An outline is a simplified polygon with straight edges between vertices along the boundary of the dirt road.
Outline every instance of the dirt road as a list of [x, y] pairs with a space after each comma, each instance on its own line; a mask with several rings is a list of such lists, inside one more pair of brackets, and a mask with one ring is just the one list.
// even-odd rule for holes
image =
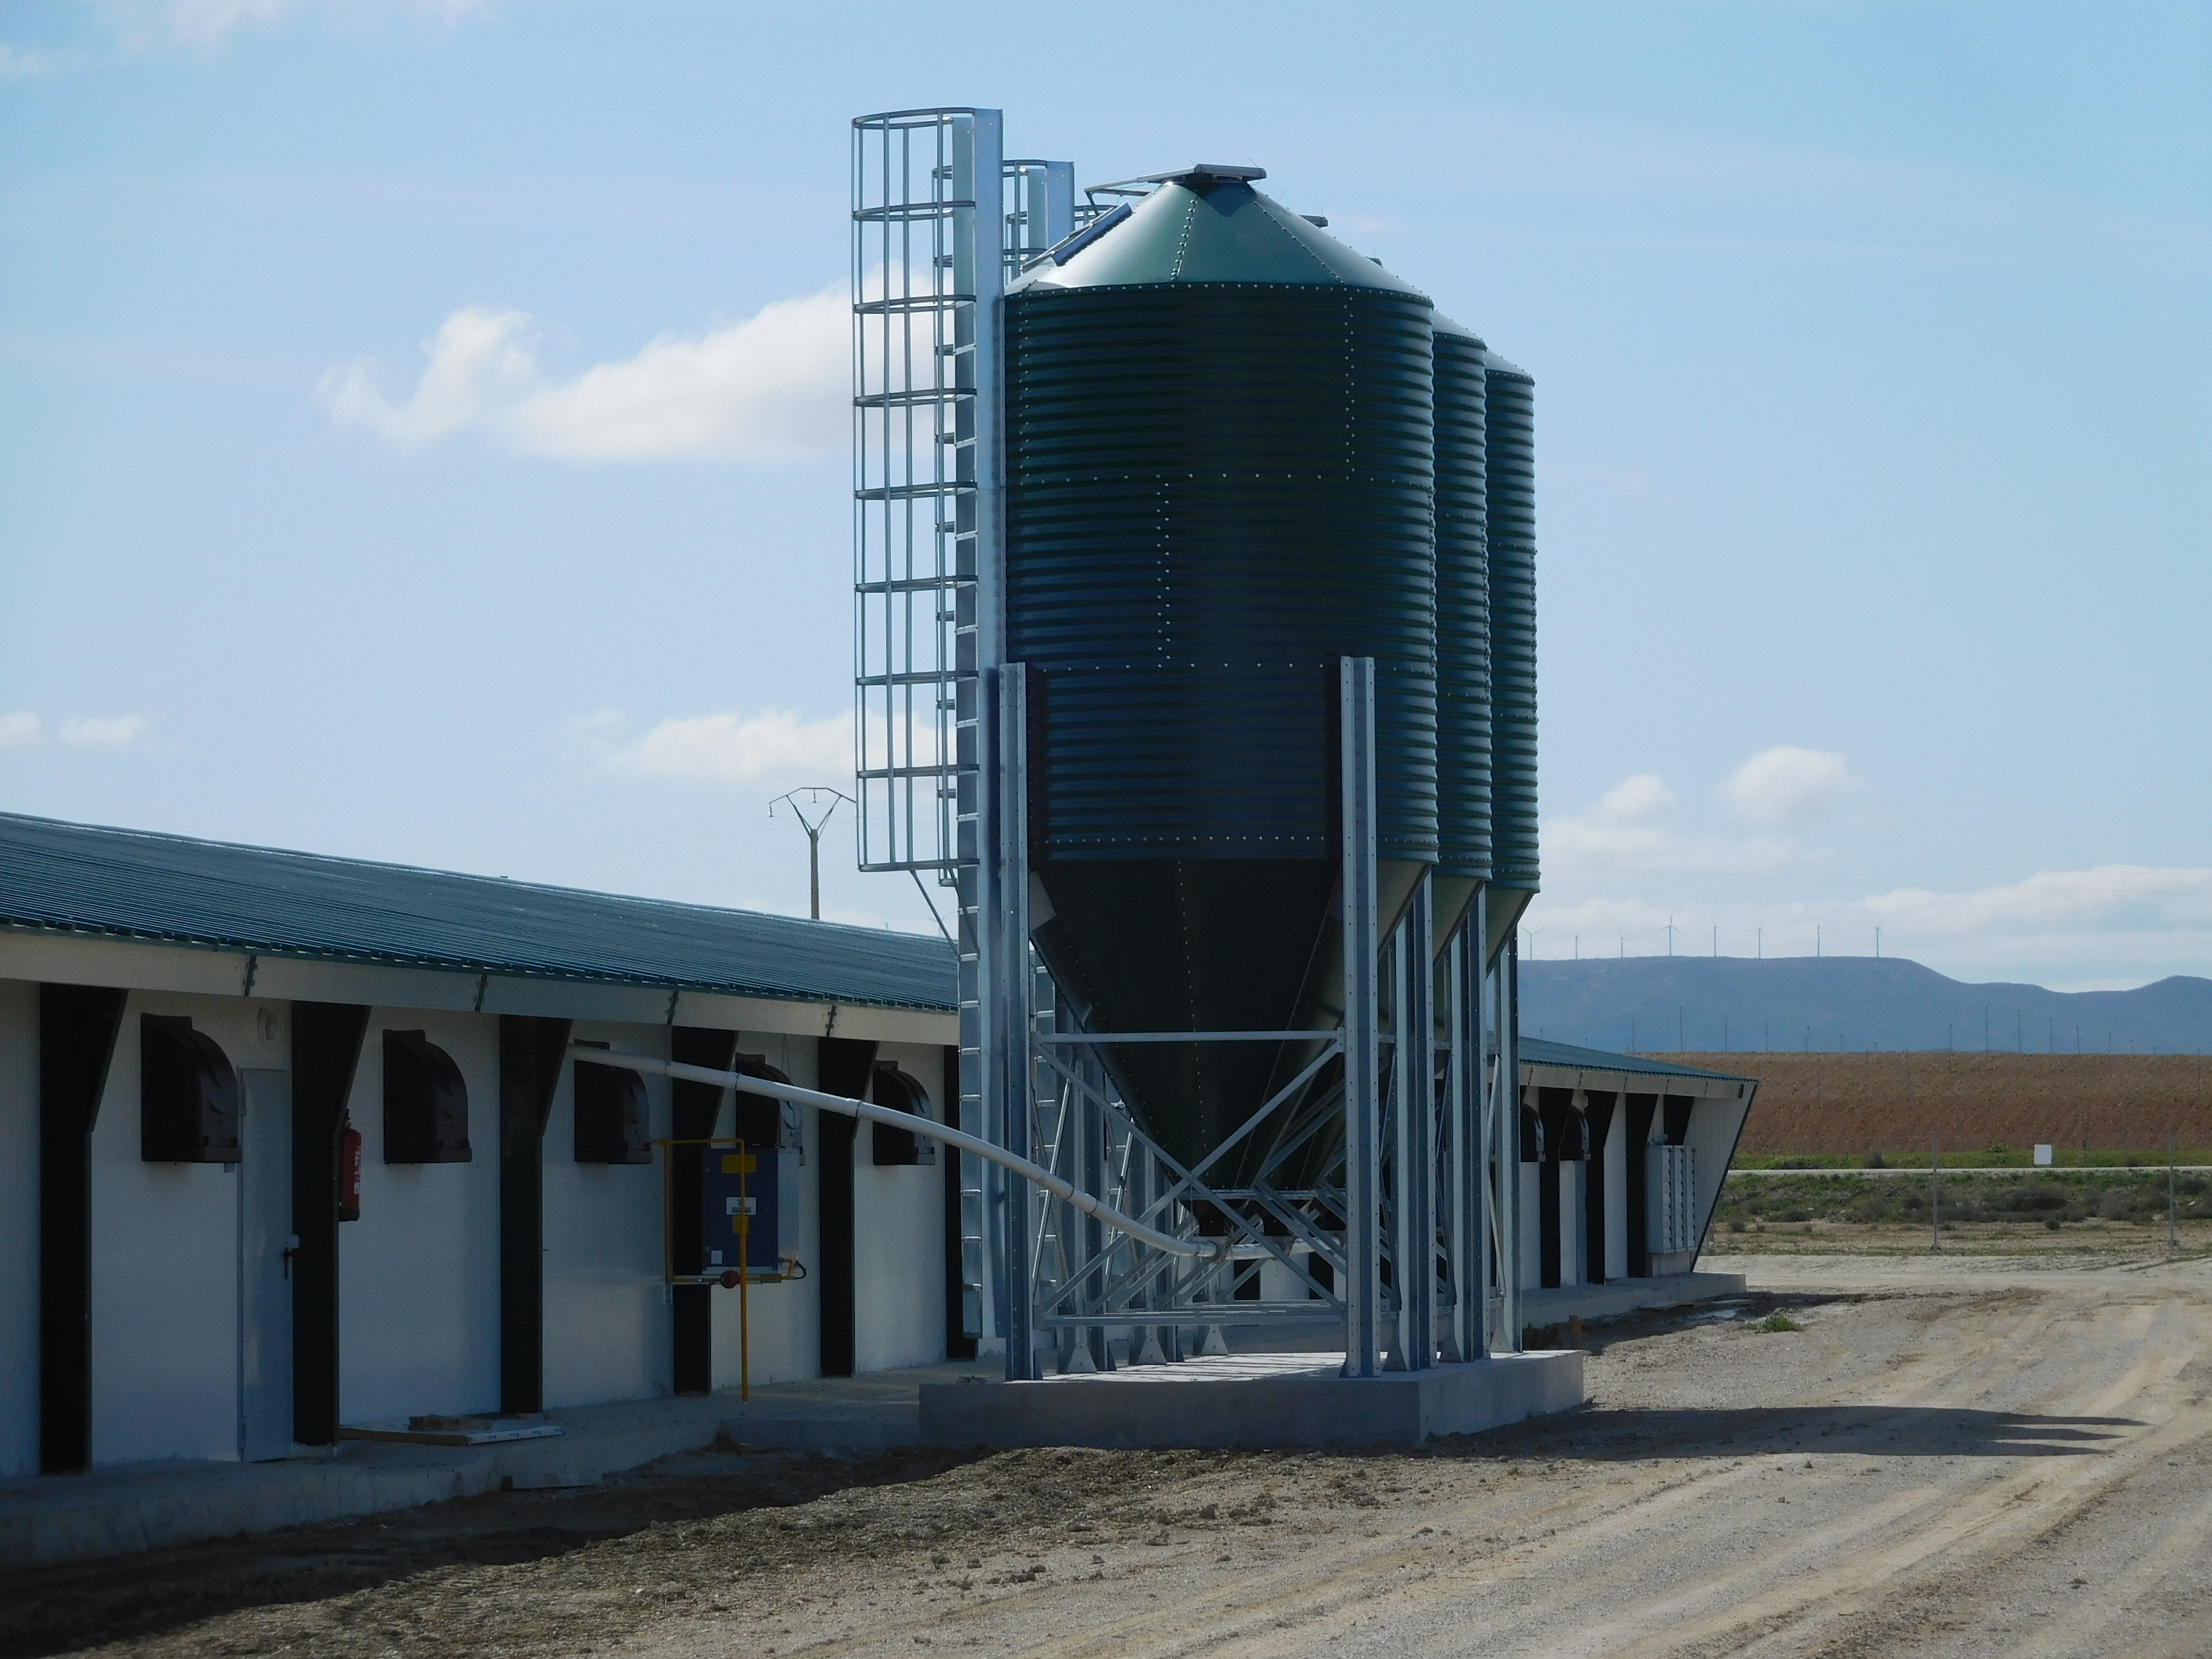
[[[582, 1494], [507, 1494], [416, 1514], [0, 1580], [0, 1653], [750, 1656], [968, 1651], [1078, 1656], [1344, 1654], [2212, 1655], [2212, 1263], [2041, 1257], [1732, 1256], [1767, 1293], [1727, 1318], [1659, 1319], [1593, 1332], [1592, 1408], [1568, 1418], [1412, 1454], [908, 1454], [851, 1462], [704, 1455]], [[1777, 1308], [1802, 1330], [1751, 1328]]]

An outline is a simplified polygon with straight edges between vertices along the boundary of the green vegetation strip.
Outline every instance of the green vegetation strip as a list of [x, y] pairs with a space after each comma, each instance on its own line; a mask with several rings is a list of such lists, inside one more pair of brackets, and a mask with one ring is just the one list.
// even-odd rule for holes
[[[2160, 1169], [2026, 1170], [2017, 1176], [1944, 1182], [1942, 1191], [1942, 1218], [1946, 1222], [2039, 1222], [2054, 1228], [2093, 1218], [2163, 1225], [2167, 1218], [2167, 1175]], [[1877, 1176], [1861, 1170], [1838, 1170], [1729, 1177], [1714, 1216], [1717, 1227], [1736, 1231], [1753, 1224], [1792, 1224], [1815, 1221], [1882, 1224], [1929, 1221], [1930, 1203], [1928, 1181]], [[2179, 1220], [2212, 1219], [2212, 1176], [2188, 1171], [2175, 1182]]]
[[[1929, 1149], [1923, 1145], [1886, 1152], [1881, 1149], [1864, 1153], [1738, 1153], [1731, 1167], [1755, 1170], [1854, 1170], [1866, 1168], [1927, 1168]], [[2054, 1166], [2060, 1169], [2166, 1168], [2168, 1152], [2162, 1146], [2141, 1151], [2054, 1149]], [[1942, 1147], [1941, 1158], [1945, 1169], [2026, 1169], [2033, 1167], [2032, 1149], [1999, 1145], [1983, 1149]], [[2183, 1149], [2177, 1153], [2175, 1161], [2183, 1165], [2212, 1165], [2212, 1151]]]

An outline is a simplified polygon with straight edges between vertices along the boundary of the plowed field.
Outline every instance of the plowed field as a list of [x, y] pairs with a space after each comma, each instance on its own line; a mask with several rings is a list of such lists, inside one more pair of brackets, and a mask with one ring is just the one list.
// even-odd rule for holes
[[1739, 1150], [1747, 1153], [1817, 1152], [1924, 1156], [1932, 1130], [1948, 1148], [2026, 1147], [2039, 1142], [2072, 1150], [2163, 1152], [2170, 1128], [2184, 1149], [2212, 1148], [2212, 1056], [2055, 1055], [1990, 1053], [1778, 1054], [1666, 1054], [1656, 1058], [1759, 1079], [1759, 1091]]

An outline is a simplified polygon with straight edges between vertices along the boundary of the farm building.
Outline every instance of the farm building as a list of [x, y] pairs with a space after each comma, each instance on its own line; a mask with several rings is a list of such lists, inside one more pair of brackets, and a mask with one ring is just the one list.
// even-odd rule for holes
[[735, 1148], [668, 1146], [752, 1130], [781, 1220], [764, 1270], [787, 1256], [806, 1277], [750, 1286], [750, 1367], [757, 1382], [915, 1364], [945, 1353], [946, 1174], [926, 1140], [894, 1146], [851, 1121], [571, 1058], [570, 1042], [732, 1066], [935, 1110], [953, 1029], [950, 964], [941, 939], [8, 816], [0, 830], [0, 1474], [159, 1459], [283, 1455], [356, 1425], [699, 1391], [737, 1381], [737, 1309], [701, 1236], [701, 1151], [716, 1163]]
[[[941, 939], [18, 817], [0, 817], [0, 1349], [22, 1359], [0, 1370], [0, 1475], [175, 1459], [282, 1458], [358, 1427], [734, 1388], [740, 1363], [736, 1304], [678, 1177], [700, 1154], [672, 1140], [774, 1136], [777, 1261], [750, 1265], [750, 1360], [756, 1383], [914, 1365], [997, 1345], [972, 1322], [979, 1286], [962, 1284], [960, 1158], [844, 1117], [582, 1060], [574, 1044], [744, 1068], [941, 1115], [957, 1030], [949, 954]], [[1522, 1046], [1525, 1238], [1521, 1276], [1531, 1318], [1559, 1317], [1581, 1288], [1687, 1272], [1744, 1111], [1743, 1085], [1705, 1072], [1527, 1040]], [[1677, 1254], [1662, 1254], [1665, 1167], [1675, 1146], [1695, 1160]]]

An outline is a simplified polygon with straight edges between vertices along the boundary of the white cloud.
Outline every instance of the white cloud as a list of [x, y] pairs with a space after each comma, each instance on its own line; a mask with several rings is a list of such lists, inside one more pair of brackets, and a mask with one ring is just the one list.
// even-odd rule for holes
[[1735, 840], [1683, 835], [1667, 822], [1678, 799], [1658, 774], [1632, 775], [1607, 792], [1587, 814], [1555, 818], [1545, 826], [1541, 845], [1547, 871], [1582, 872], [1631, 871], [1717, 874], [1760, 874], [1824, 854], [1806, 852], [1795, 841], [1771, 836]]
[[2039, 872], [2021, 882], [1954, 894], [1906, 888], [1863, 900], [1865, 910], [1893, 933], [1936, 939], [1970, 935], [2004, 935], [2027, 940], [2083, 932], [2189, 932], [2212, 937], [2212, 869], [2111, 865], [2078, 871]]
[[179, 43], [198, 46], [213, 45], [243, 26], [272, 24], [289, 14], [307, 9], [360, 14], [398, 10], [436, 17], [451, 23], [483, 7], [486, 0], [169, 0], [162, 8], [167, 33]]
[[294, 0], [174, 0], [168, 11], [168, 25], [175, 39], [191, 44], [211, 44], [244, 24], [272, 22], [294, 8]]
[[16, 46], [0, 41], [0, 82], [47, 77], [58, 75], [80, 65], [84, 61], [81, 54]]
[[79, 747], [125, 747], [143, 732], [147, 723], [143, 714], [132, 714], [117, 716], [78, 716], [64, 719], [59, 728], [60, 739], [64, 744]]
[[1966, 980], [2018, 979], [2067, 989], [2129, 987], [2171, 974], [2212, 975], [2212, 868], [2112, 865], [2078, 870], [2039, 872], [2021, 880], [1952, 892], [1908, 887], [1851, 899], [1786, 901], [1763, 904], [1734, 900], [1670, 906], [1638, 896], [1555, 891], [1538, 899], [1528, 912], [1539, 957], [1550, 960], [1578, 951], [1583, 957], [1659, 954], [1667, 950], [1666, 923], [1675, 921], [1677, 953], [1704, 956], [1716, 948], [1723, 956], [1871, 955], [1879, 927], [1883, 955], [1915, 959]]
[[43, 722], [36, 714], [24, 711], [0, 714], [0, 750], [33, 746], [44, 741]]
[[793, 711], [772, 709], [751, 715], [729, 713], [664, 720], [632, 744], [611, 750], [605, 757], [608, 766], [635, 775], [736, 786], [819, 783], [850, 785], [854, 758], [850, 716], [807, 721]]
[[1763, 750], [1746, 760], [1721, 787], [1722, 799], [1745, 821], [1763, 827], [1794, 826], [1808, 823], [1847, 796], [1865, 790], [1866, 784], [1850, 771], [1845, 754], [1784, 744]]
[[582, 461], [637, 461], [691, 458], [771, 463], [832, 453], [849, 441], [849, 311], [842, 287], [804, 298], [775, 301], [746, 321], [699, 336], [660, 335], [630, 358], [592, 367], [570, 380], [549, 380], [541, 369], [539, 341], [528, 314], [474, 306], [454, 312], [424, 348], [428, 362], [412, 393], [397, 403], [385, 396], [378, 365], [368, 358], [332, 367], [323, 378], [318, 394], [338, 426], [365, 430], [398, 447], [413, 447], [465, 432], [481, 432], [512, 453]]
[[1646, 824], [1662, 817], [1676, 805], [1677, 799], [1658, 774], [1632, 775], [1601, 797], [1592, 816], [1600, 822], [1622, 825]]

